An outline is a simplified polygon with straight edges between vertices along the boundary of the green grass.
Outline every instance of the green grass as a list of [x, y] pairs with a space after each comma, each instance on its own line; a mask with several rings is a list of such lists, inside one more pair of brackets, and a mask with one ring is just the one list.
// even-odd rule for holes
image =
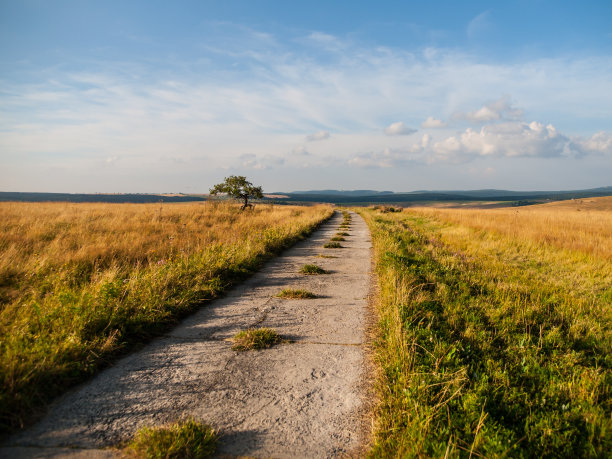
[[340, 232], [336, 233], [336, 236], [349, 236], [351, 235], [347, 232]]
[[337, 256], [321, 254], [316, 255], [317, 258], [324, 258], [329, 259], [338, 258]]
[[276, 296], [280, 298], [289, 299], [310, 299], [317, 298], [317, 295], [307, 290], [303, 289], [291, 289], [287, 288], [282, 290]]
[[300, 268], [300, 273], [309, 275], [313, 275], [328, 274], [328, 271], [325, 270], [317, 265], [313, 264], [306, 264]]
[[212, 456], [215, 452], [217, 440], [217, 434], [213, 428], [205, 424], [189, 419], [166, 427], [158, 428], [152, 428], [146, 427], [139, 430], [132, 441], [126, 446], [125, 451], [128, 457], [133, 457], [151, 459], [188, 459], [207, 458]]
[[344, 237], [340, 236], [335, 236], [331, 238], [330, 241], [345, 241], [346, 239]]
[[[377, 385], [380, 401], [377, 411], [375, 439], [370, 455], [374, 457], [501, 457], [606, 457], [612, 449], [611, 414], [612, 360], [610, 316], [612, 289], [609, 280], [599, 277], [593, 264], [574, 274], [570, 283], [559, 281], [566, 261], [553, 250], [534, 254], [527, 243], [473, 230], [464, 239], [454, 226], [417, 215], [385, 214], [363, 211], [363, 215], [372, 232], [380, 287], [379, 322], [376, 357], [381, 369]], [[585, 297], [581, 285], [599, 285]]]
[[250, 329], [244, 330], [236, 334], [233, 339], [234, 343], [231, 349], [238, 351], [256, 350], [268, 348], [276, 344], [278, 344], [284, 341], [280, 335], [274, 330], [267, 328], [260, 328], [256, 329]]
[[340, 243], [336, 242], [330, 242], [323, 245], [324, 248], [343, 248], [343, 247]]

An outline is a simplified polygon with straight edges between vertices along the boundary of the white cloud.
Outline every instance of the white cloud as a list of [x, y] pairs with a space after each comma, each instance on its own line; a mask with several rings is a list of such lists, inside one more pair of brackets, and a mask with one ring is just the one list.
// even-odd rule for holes
[[330, 133], [327, 131], [322, 130], [317, 132], [313, 134], [311, 134], [306, 137], [306, 141], [319, 141], [327, 139], [331, 138], [330, 137]]
[[430, 116], [421, 124], [422, 129], [423, 128], [443, 128], [447, 126], [447, 124], [441, 120]]
[[388, 135], [392, 136], [399, 135], [409, 135], [418, 131], [403, 124], [405, 123], [401, 122], [396, 122], [389, 125], [384, 131]]
[[[612, 71], [612, 57], [565, 57], [507, 63], [491, 62], [452, 50], [430, 49], [415, 53], [391, 48], [356, 46], [347, 40], [312, 33], [305, 48], [296, 48], [268, 37], [229, 41], [222, 50], [203, 51], [202, 61], [187, 60], [162, 68], [144, 60], [128, 63], [104, 62], [70, 65], [80, 71], [71, 74], [59, 66], [4, 79], [0, 100], [0, 168], [6, 188], [56, 190], [73, 188], [71, 178], [99, 174], [99, 179], [79, 181], [97, 192], [120, 176], [129, 190], [155, 190], [160, 178], [168, 176], [167, 163], [158, 159], [172, 151], [184, 158], [184, 165], [173, 165], [172, 177], [194, 176], [189, 186], [198, 187], [204, 175], [218, 176], [220, 168], [245, 163], [253, 168], [294, 167], [300, 161], [320, 165], [325, 160], [381, 167], [431, 161], [459, 162], [481, 157], [610, 155], [611, 141], [607, 131], [612, 114], [612, 94], [609, 77]], [[398, 121], [381, 132], [380, 119], [421, 119], [433, 113], [422, 125], [431, 135], [414, 141], [402, 134], [412, 134], [416, 131]], [[534, 120], [547, 120], [540, 131], [521, 121], [522, 114], [508, 98], [494, 99], [507, 92]], [[475, 122], [474, 130], [456, 133], [440, 123], [451, 118]], [[42, 172], [37, 176], [12, 170], [26, 171], [52, 164], [66, 172], [64, 176]], [[96, 167], [116, 154], [120, 158], [109, 163], [118, 174], [104, 176]], [[313, 43], [329, 43], [326, 52], [335, 53], [322, 59], [312, 51]], [[288, 173], [282, 180], [307, 180], [295, 172]], [[546, 127], [550, 120], [558, 128], [557, 137]], [[306, 137], [307, 150], [300, 150], [306, 133], [314, 133]], [[242, 152], [255, 155], [239, 159]], [[436, 180], [434, 171], [424, 175]], [[294, 185], [310, 188], [308, 182]]]
[[588, 139], [577, 137], [572, 138], [572, 147], [578, 151], [579, 153], [584, 155], [589, 154], [597, 154], [612, 155], [612, 134], [603, 131], [596, 133]]
[[478, 123], [502, 120], [520, 120], [523, 115], [523, 111], [512, 106], [509, 96], [505, 96], [491, 103], [484, 105], [477, 110], [464, 113], [458, 112], [453, 115], [453, 118], [458, 119], [464, 119], [473, 122]]
[[555, 157], [571, 154], [570, 139], [562, 135], [551, 125], [544, 125], [535, 121], [530, 123], [514, 122], [483, 126], [479, 131], [469, 128], [459, 135], [449, 137], [434, 144], [432, 148], [432, 154], [442, 160], [457, 160], [461, 158], [466, 159], [471, 156], [534, 157]]

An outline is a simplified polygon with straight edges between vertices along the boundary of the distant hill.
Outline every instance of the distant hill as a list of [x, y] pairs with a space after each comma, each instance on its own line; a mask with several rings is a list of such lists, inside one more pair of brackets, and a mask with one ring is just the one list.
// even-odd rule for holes
[[295, 195], [319, 195], [342, 196], [366, 196], [394, 194], [394, 192], [390, 191], [361, 190], [312, 190], [310, 191], [295, 191], [288, 194]]
[[145, 203], [168, 202], [178, 202], [205, 201], [206, 199], [200, 196], [186, 195], [141, 194], [82, 194], [60, 193], [39, 193], [17, 192], [0, 192], [0, 201], [43, 202], [89, 202], [112, 203]]
[[511, 202], [515, 205], [524, 205], [552, 201], [593, 197], [612, 196], [612, 187], [603, 187], [585, 190], [539, 191], [514, 191], [490, 189], [480, 190], [425, 191], [418, 191], [402, 193], [384, 192], [377, 192], [370, 190], [355, 190], [351, 191], [329, 190], [316, 190], [304, 192], [281, 193], [288, 197], [283, 202], [316, 202], [357, 205], [378, 204], [405, 204], [413, 202], [419, 203], [432, 202], [489, 201]]
[[[612, 196], [612, 186], [583, 190], [543, 191], [514, 191], [490, 189], [478, 190], [430, 191], [417, 191], [402, 193], [396, 193], [388, 191], [360, 190], [317, 190], [293, 192], [277, 192], [266, 196], [264, 202], [275, 202], [284, 204], [293, 203], [328, 203], [354, 205], [387, 204], [408, 205], [412, 203], [466, 202], [479, 201], [505, 202], [511, 205], [525, 205], [545, 202], [595, 197]], [[87, 194], [51, 193], [0, 192], [0, 201], [51, 202], [85, 202], [130, 203], [183, 202], [205, 201], [206, 197], [202, 195], [160, 194]]]

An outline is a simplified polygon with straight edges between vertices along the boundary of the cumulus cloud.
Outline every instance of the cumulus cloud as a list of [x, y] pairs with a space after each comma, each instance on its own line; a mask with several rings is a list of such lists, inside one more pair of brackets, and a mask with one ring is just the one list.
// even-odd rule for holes
[[327, 131], [323, 130], [317, 132], [313, 134], [308, 135], [306, 138], [307, 141], [317, 141], [324, 140], [330, 138], [330, 133]]
[[491, 103], [484, 105], [477, 110], [463, 113], [462, 112], [458, 112], [453, 115], [453, 118], [458, 119], [462, 119], [477, 123], [505, 120], [518, 120], [522, 119], [523, 114], [522, 110], [514, 107], [509, 99], [509, 97], [505, 96]]
[[391, 124], [386, 128], [384, 132], [388, 135], [394, 136], [395, 135], [409, 135], [418, 131], [403, 124], [405, 123], [401, 122], [396, 122]]
[[483, 126], [479, 131], [468, 128], [460, 135], [450, 137], [434, 144], [432, 149], [434, 154], [446, 158], [462, 155], [485, 156], [497, 156], [516, 157], [521, 156], [544, 157], [554, 157], [571, 153], [569, 146], [570, 139], [562, 135], [551, 125], [546, 125], [536, 122], [527, 123], [521, 122], [514, 122]]
[[571, 144], [574, 150], [578, 151], [580, 155], [593, 154], [599, 154], [612, 155], [612, 134], [601, 131], [586, 139], [578, 137], [573, 137]]
[[589, 138], [570, 137], [561, 133], [551, 124], [546, 125], [535, 121], [530, 123], [522, 122], [508, 122], [483, 126], [479, 129], [469, 128], [455, 135], [435, 139], [429, 134], [424, 134], [419, 141], [411, 145], [397, 148], [387, 148], [354, 155], [348, 160], [349, 166], [367, 168], [381, 168], [404, 167], [410, 164], [432, 164], [436, 163], [463, 164], [478, 158], [522, 157], [539, 158], [577, 157], [592, 154], [612, 154], [612, 134], [600, 132]]
[[443, 128], [447, 126], [447, 124], [441, 120], [430, 116], [421, 124], [422, 129], [423, 128]]

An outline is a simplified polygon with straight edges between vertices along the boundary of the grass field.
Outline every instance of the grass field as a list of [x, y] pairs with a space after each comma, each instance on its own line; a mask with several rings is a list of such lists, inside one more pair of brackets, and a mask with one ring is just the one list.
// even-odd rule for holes
[[216, 203], [181, 204], [84, 204], [54, 203], [0, 203], [0, 379], [2, 386], [0, 397], [0, 429], [8, 431], [18, 427], [41, 411], [51, 398], [97, 371], [122, 352], [164, 331], [179, 318], [220, 293], [230, 285], [254, 272], [264, 260], [308, 234], [333, 212], [330, 207], [258, 206], [253, 210], [240, 212], [236, 206]]
[[612, 449], [611, 414], [612, 215], [609, 197], [582, 202], [559, 203], [516, 209], [462, 210], [421, 208], [386, 215], [373, 210], [361, 211], [372, 231], [380, 286], [379, 323], [376, 355], [380, 368], [377, 389], [380, 396], [372, 457], [500, 457], [606, 457]]

